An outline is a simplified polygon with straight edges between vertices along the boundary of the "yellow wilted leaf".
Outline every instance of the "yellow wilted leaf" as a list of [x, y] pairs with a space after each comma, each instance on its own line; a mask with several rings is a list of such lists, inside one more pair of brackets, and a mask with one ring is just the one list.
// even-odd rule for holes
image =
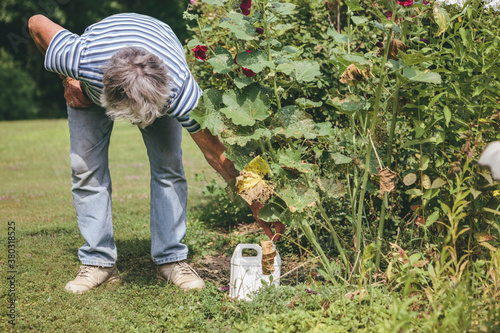
[[416, 182], [417, 177], [415, 173], [408, 173], [403, 179], [403, 183], [407, 186], [409, 186]]
[[240, 193], [257, 185], [263, 178], [261, 177], [257, 174], [253, 172], [248, 172], [244, 170], [243, 170], [237, 178], [237, 189], [238, 193]]
[[361, 71], [358, 67], [353, 64], [350, 64], [346, 69], [342, 75], [340, 82], [344, 84], [353, 85], [366, 80], [366, 77], [368, 77], [370, 73], [368, 69]]
[[497, 248], [490, 244], [486, 242], [480, 242], [479, 244], [489, 249], [490, 251], [495, 252], [497, 251]]
[[393, 261], [390, 261], [390, 262], [387, 268], [386, 273], [386, 274], [388, 281], [391, 281], [392, 275], [392, 271]]
[[386, 192], [391, 192], [395, 187], [393, 179], [396, 177], [396, 173], [386, 167], [379, 172], [380, 180], [380, 194], [382, 195]]
[[477, 232], [473, 234], [475, 235], [474, 236], [478, 241], [479, 242], [484, 242], [488, 241], [493, 240], [493, 236], [490, 235], [486, 233], [482, 232]]
[[439, 29], [437, 33], [436, 32], [436, 36], [439, 36], [446, 31], [449, 25], [450, 19], [450, 18], [447, 12], [444, 8], [440, 7], [438, 2], [436, 2], [433, 7], [433, 16], [436, 23], [439, 27]]
[[251, 161], [240, 173], [240, 174], [236, 179], [236, 191], [250, 206], [256, 201], [265, 202], [270, 198], [275, 188], [263, 179], [266, 174], [270, 173], [270, 169], [266, 162], [259, 156]]
[[424, 174], [422, 176], [422, 186], [426, 189], [430, 189], [432, 185], [431, 182], [430, 177], [428, 175]]
[[263, 177], [271, 171], [270, 168], [266, 162], [261, 156], [257, 156], [251, 161], [247, 164], [243, 170], [249, 172], [253, 172], [257, 174], [261, 177]]
[[237, 178], [237, 188], [238, 194], [253, 187], [263, 180], [264, 176], [270, 172], [270, 168], [265, 161], [261, 156], [258, 156], [248, 163]]

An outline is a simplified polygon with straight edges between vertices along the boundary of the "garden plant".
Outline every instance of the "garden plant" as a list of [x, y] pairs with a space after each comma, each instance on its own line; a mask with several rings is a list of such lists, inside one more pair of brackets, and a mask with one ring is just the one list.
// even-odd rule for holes
[[[488, 1], [470, 0], [454, 5], [436, 1], [354, 0], [191, 0], [183, 17], [191, 36], [186, 42], [187, 59], [204, 94], [192, 116], [224, 141], [227, 156], [235, 162], [241, 176], [227, 187], [214, 179], [203, 189], [194, 180], [215, 177], [188, 135], [183, 142], [183, 156], [189, 187], [188, 231], [184, 241], [190, 248], [190, 261], [206, 281], [207, 288], [183, 293], [175, 286], [157, 284], [150, 253], [149, 207], [147, 155], [136, 127], [117, 122], [110, 147], [110, 168], [114, 182], [113, 207], [117, 245], [121, 249], [118, 265], [123, 282], [116, 285], [105, 285], [82, 295], [67, 294], [62, 288], [79, 264], [75, 246], [82, 243], [70, 199], [68, 166], [69, 136], [66, 120], [40, 120], [0, 122], [0, 215], [16, 226], [15, 326], [8, 323], [10, 297], [4, 282], [0, 301], [0, 331], [225, 332], [494, 332], [500, 331], [500, 185], [476, 162], [488, 143], [500, 139], [500, 13]], [[266, 286], [249, 301], [231, 299], [228, 292], [229, 257], [238, 243], [257, 243], [266, 238], [254, 224], [247, 204], [258, 202], [263, 206], [258, 216], [266, 222], [280, 221], [288, 225], [280, 241], [275, 243], [283, 262], [279, 288]], [[157, 10], [157, 2], [104, 1], [98, 10]], [[71, 9], [65, 17], [99, 16], [101, 12], [82, 11], [83, 2], [60, 1], [58, 8]], [[26, 92], [36, 89], [29, 78], [21, 75], [11, 88], [25, 85]], [[7, 282], [7, 251], [0, 253], [0, 277]], [[11, 9], [28, 5], [31, 14], [37, 3], [8, 1], [4, 5]], [[42, 103], [25, 113], [51, 109]], [[3, 67], [8, 68], [15, 56], [4, 57]], [[27, 103], [41, 93], [25, 94]], [[0, 239], [0, 247], [7, 248], [5, 233]], [[156, 14], [171, 14], [164, 5]]]
[[[203, 100], [195, 115], [203, 127], [222, 137], [227, 147], [226, 154], [242, 172], [241, 180], [231, 188], [248, 202], [260, 201], [264, 206], [258, 217], [268, 222], [279, 220], [300, 231], [286, 234], [297, 246], [313, 253], [322, 264], [321, 277], [338, 287], [357, 285], [360, 301], [366, 297], [373, 303], [374, 285], [383, 283], [403, 292], [410, 302], [420, 302], [425, 315], [438, 321], [447, 321], [445, 307], [457, 306], [468, 314], [462, 318], [470, 328], [487, 319], [497, 326], [499, 322], [499, 203], [499, 188], [488, 171], [477, 166], [477, 158], [488, 143], [499, 138], [500, 69], [499, 54], [500, 19], [498, 13], [489, 9], [480, 1], [468, 1], [458, 8], [433, 1], [252, 1], [194, 0], [185, 15], [195, 36], [187, 43], [197, 61], [194, 65], [196, 75], [205, 86]], [[468, 301], [449, 301], [460, 292], [466, 293]], [[247, 168], [260, 159], [260, 172], [252, 172]], [[462, 328], [461, 319], [452, 324]]]

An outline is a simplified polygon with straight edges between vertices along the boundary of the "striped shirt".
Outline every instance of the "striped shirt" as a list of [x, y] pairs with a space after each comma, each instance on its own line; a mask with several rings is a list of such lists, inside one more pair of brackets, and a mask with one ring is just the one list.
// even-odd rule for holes
[[124, 13], [111, 16], [88, 27], [81, 36], [65, 30], [58, 31], [51, 41], [46, 53], [44, 65], [48, 71], [54, 72], [80, 81], [85, 92], [95, 104], [101, 105], [100, 98], [103, 92], [103, 72], [101, 68], [111, 57], [123, 47], [128, 46], [140, 47], [160, 57], [168, 68], [173, 86], [171, 98], [166, 105], [168, 116], [177, 118], [183, 126], [191, 133], [197, 132], [200, 128], [199, 124], [190, 117], [190, 111], [196, 107], [202, 92], [189, 70], [181, 43], [167, 24], [148, 16], [132, 13]]

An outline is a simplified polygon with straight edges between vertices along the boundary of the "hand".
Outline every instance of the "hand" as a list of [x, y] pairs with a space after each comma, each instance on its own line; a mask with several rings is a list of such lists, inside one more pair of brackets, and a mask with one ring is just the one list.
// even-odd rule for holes
[[84, 93], [81, 87], [80, 81], [70, 78], [66, 78], [63, 82], [65, 88], [64, 97], [68, 104], [70, 106], [74, 108], [87, 108], [92, 107], [93, 103]]
[[[253, 215], [257, 222], [261, 227], [266, 235], [273, 241], [278, 241], [283, 233], [285, 229], [285, 225], [281, 222], [278, 221], [269, 223], [262, 220], [258, 218], [258, 211], [265, 206], [261, 202], [257, 201], [250, 206], [252, 211]], [[274, 226], [275, 232], [274, 234], [270, 227]]]

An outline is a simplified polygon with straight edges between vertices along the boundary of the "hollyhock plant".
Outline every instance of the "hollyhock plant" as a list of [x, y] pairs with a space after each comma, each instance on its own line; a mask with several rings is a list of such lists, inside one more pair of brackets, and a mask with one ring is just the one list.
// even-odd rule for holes
[[239, 6], [241, 10], [243, 15], [248, 16], [250, 13], [250, 9], [252, 4], [251, 0], [242, 0]]
[[400, 5], [407, 7], [409, 7], [413, 5], [413, 0], [397, 0], [397, 3]]
[[[252, 77], [256, 75], [256, 73], [251, 70], [247, 68], [242, 67], [242, 71], [244, 75], [248, 77]], [[237, 54], [234, 58], [234, 63], [237, 64], [238, 64], [236, 60], [237, 56]], [[250, 50], [246, 50], [246, 52], [250, 54], [251, 52]], [[236, 71], [237, 72], [239, 72], [238, 68]]]
[[202, 61], [206, 59], [206, 53], [208, 49], [207, 46], [203, 45], [197, 45], [196, 47], [191, 50], [195, 53], [194, 54], [196, 59], [202, 60]]

